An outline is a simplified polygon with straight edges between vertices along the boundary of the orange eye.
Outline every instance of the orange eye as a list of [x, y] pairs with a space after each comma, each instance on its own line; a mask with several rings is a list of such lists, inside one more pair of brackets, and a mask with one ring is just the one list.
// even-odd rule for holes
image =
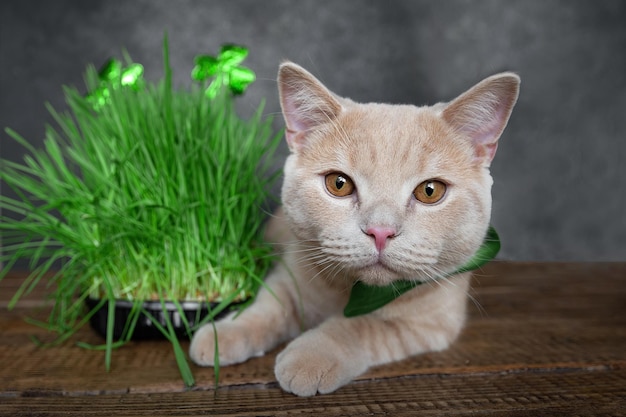
[[416, 199], [421, 202], [425, 204], [434, 204], [438, 202], [443, 198], [445, 194], [447, 189], [446, 184], [438, 180], [428, 180], [423, 182], [415, 189], [413, 193]]
[[331, 173], [325, 176], [325, 184], [327, 189], [333, 196], [340, 197], [344, 197], [349, 195], [353, 193], [355, 188], [354, 184], [350, 178], [344, 174], [340, 173]]

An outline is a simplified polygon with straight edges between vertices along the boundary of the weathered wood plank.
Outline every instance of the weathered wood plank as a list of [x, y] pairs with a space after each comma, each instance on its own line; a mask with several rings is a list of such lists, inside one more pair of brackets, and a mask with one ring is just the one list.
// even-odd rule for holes
[[504, 374], [460, 375], [445, 376], [427, 375], [353, 383], [332, 394], [303, 399], [284, 393], [274, 385], [233, 387], [210, 391], [173, 392], [134, 394], [113, 394], [93, 396], [43, 396], [36, 393], [24, 397], [0, 398], [0, 415], [15, 416], [39, 415], [56, 416], [153, 416], [157, 415], [180, 416], [202, 415], [223, 416], [291, 416], [295, 415], [340, 416], [388, 415], [395, 416], [436, 415], [477, 415], [551, 416], [573, 415], [614, 416], [626, 414], [626, 370], [605, 370], [583, 371], [562, 369], [550, 372], [528, 372]]
[[219, 390], [214, 391], [212, 370], [193, 366], [197, 382], [196, 391], [185, 391], [168, 342], [134, 342], [114, 352], [112, 372], [105, 373], [103, 353], [75, 347], [75, 340], [98, 344], [102, 340], [88, 328], [81, 329], [72, 341], [56, 347], [40, 349], [30, 341], [31, 334], [45, 340], [50, 338], [46, 331], [23, 322], [26, 315], [45, 316], [44, 289], [38, 288], [12, 312], [3, 308], [21, 279], [19, 274], [12, 275], [0, 283], [0, 414], [13, 415], [43, 414], [62, 415], [189, 415], [200, 414], [221, 415], [414, 415], [416, 411], [428, 414], [462, 415], [479, 410], [481, 415], [499, 414], [516, 415], [626, 415], [624, 404], [626, 381], [626, 264], [525, 264], [496, 262], [488, 265], [475, 277], [468, 325], [458, 342], [446, 351], [421, 355], [399, 363], [372, 369], [358, 381], [331, 395], [304, 400], [281, 392], [274, 383], [273, 368], [275, 352], [237, 366], [222, 368]]

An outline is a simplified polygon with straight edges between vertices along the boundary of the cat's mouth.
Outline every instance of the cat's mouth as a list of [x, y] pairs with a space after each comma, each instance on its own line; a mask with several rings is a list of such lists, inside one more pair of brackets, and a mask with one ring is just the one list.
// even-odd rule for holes
[[367, 268], [374, 269], [379, 269], [391, 272], [395, 272], [394, 270], [383, 261], [381, 260], [379, 260], [369, 265]]
[[399, 280], [415, 280], [426, 281], [432, 279], [432, 273], [434, 269], [435, 260], [426, 261], [419, 266], [413, 264], [408, 267], [400, 261], [399, 265], [394, 257], [386, 257], [384, 252], [374, 259], [357, 269], [357, 279], [362, 282], [369, 285], [382, 286], [388, 285]]
[[396, 280], [399, 279], [400, 275], [398, 271], [381, 257], [378, 258], [378, 259], [365, 266], [361, 267], [358, 274], [359, 275], [358, 280], [370, 285], [382, 286], [387, 285]]

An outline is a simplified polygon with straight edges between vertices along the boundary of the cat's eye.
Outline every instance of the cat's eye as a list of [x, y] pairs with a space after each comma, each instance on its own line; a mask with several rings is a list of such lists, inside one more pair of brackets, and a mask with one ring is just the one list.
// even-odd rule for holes
[[327, 189], [333, 196], [340, 197], [345, 197], [353, 193], [355, 189], [354, 184], [350, 178], [344, 174], [335, 172], [330, 174], [326, 175], [325, 180], [325, 184]]
[[421, 202], [425, 204], [434, 204], [440, 201], [444, 197], [447, 188], [446, 184], [441, 181], [432, 179], [423, 182], [416, 187], [413, 193], [416, 199]]

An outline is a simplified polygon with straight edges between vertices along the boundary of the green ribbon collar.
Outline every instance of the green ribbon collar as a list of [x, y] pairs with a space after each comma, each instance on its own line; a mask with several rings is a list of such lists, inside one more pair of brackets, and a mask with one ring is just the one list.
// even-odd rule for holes
[[[344, 317], [353, 317], [369, 313], [391, 302], [406, 292], [428, 281], [399, 281], [386, 286], [371, 286], [360, 282], [356, 282], [352, 289], [349, 300], [344, 310]], [[474, 270], [479, 268], [494, 258], [499, 251], [501, 246], [499, 236], [494, 228], [490, 226], [481, 246], [471, 259], [466, 263], [453, 272], [434, 279], [439, 279]]]

